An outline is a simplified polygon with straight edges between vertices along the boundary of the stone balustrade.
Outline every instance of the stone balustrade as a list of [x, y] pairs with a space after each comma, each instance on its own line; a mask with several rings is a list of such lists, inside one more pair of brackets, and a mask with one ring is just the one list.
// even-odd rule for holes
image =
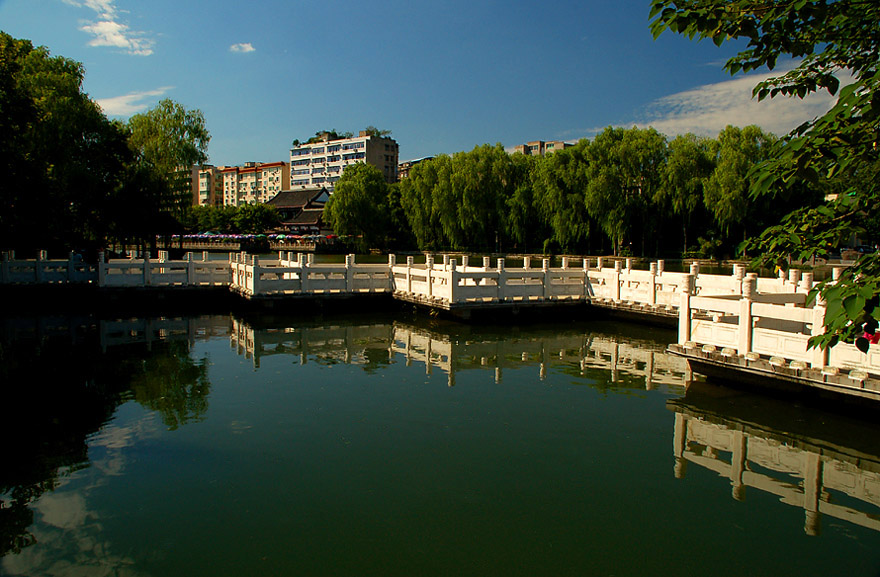
[[411, 256], [401, 265], [393, 253], [386, 264], [362, 264], [349, 254], [341, 264], [316, 263], [314, 254], [279, 252], [276, 259], [264, 259], [244, 253], [230, 253], [228, 260], [210, 260], [206, 251], [198, 261], [189, 252], [184, 260], [169, 260], [161, 250], [158, 259], [114, 259], [94, 266], [79, 262], [73, 254], [66, 260], [48, 260], [43, 252], [36, 260], [22, 261], [5, 252], [2, 259], [2, 284], [93, 283], [100, 287], [194, 287], [225, 286], [246, 297], [267, 297], [393, 293], [394, 297], [443, 309], [490, 307], [500, 305], [582, 301], [613, 306], [626, 305], [645, 311], [659, 311], [678, 316], [678, 344], [710, 347], [741, 357], [748, 355], [780, 358], [786, 367], [834, 368], [880, 375], [880, 354], [874, 346], [866, 356], [851, 345], [840, 344], [826, 351], [808, 347], [809, 337], [823, 333], [824, 309], [821, 303], [806, 307], [807, 295], [814, 285], [812, 275], [794, 269], [775, 278], [759, 278], [738, 264], [731, 275], [704, 274], [695, 262], [688, 272], [667, 272], [663, 261], [652, 262], [648, 270], [635, 270], [632, 259], [618, 260], [562, 258], [562, 267], [551, 267], [549, 259], [524, 258], [522, 267], [509, 268], [504, 258], [473, 260], [467, 255], [426, 255], [425, 264], [416, 264]]
[[824, 333], [825, 306], [820, 300], [806, 307], [806, 295], [813, 284], [812, 275], [794, 275], [781, 281], [798, 293], [762, 293], [756, 289], [760, 284], [756, 275], [748, 273], [742, 282], [741, 294], [737, 296], [697, 296], [693, 291], [683, 290], [680, 295], [678, 342], [682, 347], [733, 358], [755, 361], [768, 358], [771, 366], [787, 369], [796, 373], [808, 368], [817, 370], [828, 376], [837, 374], [840, 369], [849, 370], [850, 385], [862, 388], [869, 373], [880, 375], [880, 350], [873, 346], [866, 355], [850, 344], [840, 343], [828, 349], [810, 348], [809, 338]]
[[313, 254], [297, 254], [280, 252], [277, 259], [263, 260], [256, 256], [243, 253], [230, 255], [229, 266], [231, 270], [231, 290], [250, 297], [255, 296], [316, 295], [374, 293], [388, 293], [392, 291], [390, 266], [381, 264], [357, 264], [354, 255], [347, 255], [344, 264], [315, 264]]

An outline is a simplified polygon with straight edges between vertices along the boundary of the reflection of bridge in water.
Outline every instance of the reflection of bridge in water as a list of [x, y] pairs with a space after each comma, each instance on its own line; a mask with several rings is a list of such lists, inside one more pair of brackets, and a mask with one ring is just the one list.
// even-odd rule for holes
[[69, 338], [72, 344], [90, 338], [95, 338], [103, 351], [123, 345], [145, 345], [148, 350], [156, 342], [186, 340], [191, 346], [198, 340], [229, 336], [230, 320], [228, 315], [197, 317], [182, 317], [170, 316], [143, 318], [97, 319], [87, 316], [47, 316], [3, 319], [0, 323], [0, 340], [7, 342], [26, 339], [39, 341], [48, 338]]
[[457, 372], [465, 370], [492, 370], [495, 382], [501, 382], [505, 369], [536, 368], [539, 378], [544, 378], [550, 366], [564, 366], [582, 375], [592, 370], [610, 371], [612, 382], [618, 382], [622, 375], [645, 379], [645, 388], [650, 389], [657, 385], [683, 386], [690, 376], [682, 359], [666, 353], [662, 344], [647, 341], [629, 340], [599, 333], [587, 333], [576, 331], [529, 331], [525, 337], [506, 334], [481, 334], [454, 335], [398, 322], [386, 324], [255, 329], [243, 321], [234, 319], [230, 344], [259, 367], [262, 358], [273, 355], [293, 355], [305, 364], [311, 358], [320, 362], [340, 362], [357, 364], [405, 362], [406, 366], [422, 365], [428, 375], [436, 369], [447, 374], [449, 386], [454, 386]]
[[875, 425], [824, 413], [810, 413], [808, 409], [764, 398], [757, 403], [736, 401], [749, 397], [703, 383], [693, 383], [683, 398], [668, 401], [669, 408], [675, 411], [674, 437], [675, 477], [684, 478], [688, 462], [710, 470], [731, 481], [733, 499], [744, 500], [747, 486], [777, 496], [782, 503], [803, 508], [805, 512], [804, 531], [810, 535], [819, 535], [823, 514], [880, 532], [880, 429]]

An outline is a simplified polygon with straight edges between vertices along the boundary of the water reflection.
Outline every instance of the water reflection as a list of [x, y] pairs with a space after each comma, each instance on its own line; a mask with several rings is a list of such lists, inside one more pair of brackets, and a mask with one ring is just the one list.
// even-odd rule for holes
[[[4, 565], [19, 563], [31, 566], [26, 549], [37, 542], [79, 547], [78, 556], [107, 548], [92, 539], [70, 540], [77, 529], [98, 525], [98, 520], [86, 507], [87, 490], [80, 488], [75, 493], [62, 490], [72, 477], [92, 466], [104, 477], [120, 474], [123, 467], [122, 450], [136, 440], [148, 437], [144, 430], [132, 431], [130, 426], [120, 428], [111, 422], [120, 405], [131, 399], [154, 412], [168, 429], [203, 418], [206, 411], [209, 388], [206, 359], [191, 359], [190, 351], [195, 339], [228, 333], [228, 318], [99, 320], [86, 317], [5, 318], [0, 325], [0, 379], [3, 401], [0, 405], [0, 558], [9, 553], [21, 554], [15, 562], [4, 559]], [[148, 430], [160, 426], [151, 416], [142, 427]], [[36, 514], [42, 522], [38, 531], [30, 531]], [[95, 574], [103, 573], [109, 558], [98, 554], [102, 570]], [[109, 566], [126, 565], [119, 558]]]
[[[435, 562], [425, 573], [445, 573], [485, 558], [515, 574], [517, 567], [557, 574], [602, 561], [601, 574], [642, 574], [689, 562], [687, 552], [671, 545], [692, 537], [700, 505], [717, 511], [727, 497], [701, 503], [705, 485], [718, 487], [713, 470], [730, 479], [737, 499], [751, 486], [804, 509], [808, 531], [818, 535], [821, 517], [840, 519], [877, 531], [880, 462], [877, 427], [736, 393], [692, 383], [682, 360], [663, 353], [670, 334], [632, 325], [577, 323], [540, 326], [467, 326], [430, 319], [368, 316], [333, 322], [225, 315], [209, 317], [136, 319], [30, 319], [0, 325], [0, 451], [0, 574], [162, 575], [207, 573], [286, 574], [305, 566], [304, 574], [388, 574]], [[740, 549], [756, 539], [740, 535], [720, 512], [715, 526], [698, 529]], [[632, 531], [663, 525], [664, 531], [640, 545], [654, 551], [629, 571]], [[679, 477], [691, 463], [687, 487], [667, 473], [674, 456]], [[841, 548], [841, 536], [826, 530], [827, 551]], [[706, 564], [715, 568], [728, 559], [723, 546]], [[774, 514], [748, 509], [761, 525]], [[428, 555], [433, 543], [443, 543], [444, 555]], [[401, 552], [412, 552], [411, 567], [401, 562]], [[670, 433], [675, 437], [676, 454], [667, 452]], [[799, 550], [791, 556], [804, 560], [812, 551]]]
[[790, 403], [733, 391], [704, 383], [693, 383], [683, 398], [668, 401], [668, 407], [675, 412], [674, 434], [675, 477], [684, 479], [689, 463], [713, 471], [731, 482], [733, 499], [745, 501], [748, 488], [777, 496], [780, 503], [804, 509], [804, 531], [809, 535], [820, 535], [823, 515], [880, 532], [880, 430], [875, 424], [833, 414], [806, 410]]
[[526, 332], [499, 332], [498, 327], [481, 330], [471, 327], [449, 327], [449, 332], [417, 324], [396, 321], [385, 324], [256, 328], [244, 319], [232, 319], [231, 348], [252, 361], [255, 368], [260, 368], [262, 359], [277, 355], [294, 356], [302, 365], [310, 361], [328, 364], [343, 363], [362, 365], [369, 372], [402, 359], [406, 366], [421, 366], [428, 375], [437, 370], [446, 373], [449, 387], [456, 384], [456, 375], [462, 371], [479, 370], [492, 372], [495, 383], [502, 382], [505, 370], [532, 368], [542, 380], [552, 367], [578, 377], [594, 376], [599, 387], [641, 380], [647, 391], [658, 385], [682, 387], [690, 377], [686, 363], [680, 358], [666, 354], [663, 342], [634, 336], [566, 329], [533, 328]]

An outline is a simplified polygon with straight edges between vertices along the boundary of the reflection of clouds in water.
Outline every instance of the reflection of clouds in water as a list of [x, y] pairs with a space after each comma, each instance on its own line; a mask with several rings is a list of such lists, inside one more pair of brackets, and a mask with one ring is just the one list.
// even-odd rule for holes
[[[100, 534], [100, 525], [93, 523], [79, 526], [74, 529], [63, 529], [43, 524], [33, 532], [38, 544], [27, 548], [17, 555], [8, 555], [0, 560], [0, 573], [17, 576], [22, 575], [33, 576], [38, 575], [54, 577], [99, 577], [112, 576], [133, 577], [144, 574], [135, 571], [133, 559], [111, 553], [111, 545], [95, 536]], [[86, 519], [93, 517], [92, 513], [84, 511]]]
[[81, 493], [65, 492], [58, 492], [45, 495], [33, 506], [40, 514], [43, 522], [61, 529], [74, 529], [85, 524], [89, 515], [86, 508], [85, 498]]
[[155, 413], [148, 413], [143, 418], [121, 425], [111, 423], [104, 427], [89, 440], [89, 450], [91, 465], [107, 476], [120, 476], [125, 468], [125, 460], [124, 449], [144, 440], [158, 437], [160, 433], [160, 428], [156, 422]]
[[131, 558], [112, 552], [112, 544], [104, 538], [99, 512], [88, 509], [87, 499], [90, 492], [106, 484], [108, 476], [121, 476], [126, 466], [125, 450], [144, 440], [157, 437], [160, 430], [153, 413], [122, 424], [110, 423], [88, 440], [92, 467], [80, 470], [61, 480], [55, 491], [45, 494], [32, 504], [36, 519], [31, 531], [37, 542], [16, 555], [8, 555], [0, 559], [0, 575], [44, 575], [54, 577], [91, 577], [116, 576], [131, 577], [142, 574], [134, 569], [135, 561]]

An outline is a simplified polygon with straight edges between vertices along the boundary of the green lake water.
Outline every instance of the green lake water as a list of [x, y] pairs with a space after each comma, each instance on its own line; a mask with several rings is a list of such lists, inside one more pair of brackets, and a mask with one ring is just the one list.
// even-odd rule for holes
[[855, 417], [693, 381], [682, 361], [663, 352], [675, 333], [628, 324], [591, 321], [525, 326], [467, 326], [430, 318], [378, 315], [320, 319], [221, 316], [158, 319], [24, 318], [0, 321], [0, 575], [52, 576], [513, 575], [877, 576], [880, 572], [880, 427], [872, 417]]

